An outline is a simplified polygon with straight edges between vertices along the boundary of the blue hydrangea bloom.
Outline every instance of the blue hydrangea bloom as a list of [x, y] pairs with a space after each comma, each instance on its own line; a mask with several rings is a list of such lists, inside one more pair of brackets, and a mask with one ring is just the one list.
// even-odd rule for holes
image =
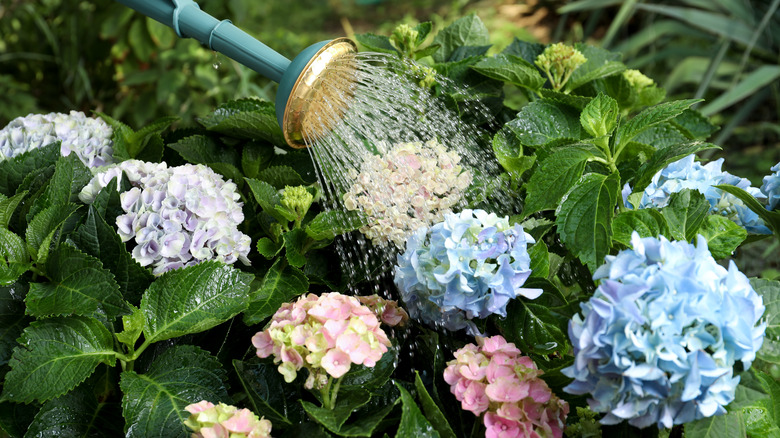
[[530, 258], [526, 247], [535, 241], [519, 224], [510, 225], [507, 217], [502, 218], [482, 210], [465, 210], [458, 214], [447, 214], [443, 221], [429, 227], [421, 227], [407, 239], [405, 252], [398, 256], [395, 271], [395, 282], [411, 316], [432, 324], [441, 324], [452, 331], [467, 327], [474, 332], [474, 326], [467, 321], [475, 317], [484, 318], [492, 314], [506, 316], [506, 306], [509, 300], [521, 295], [533, 299], [541, 295], [541, 289], [521, 288], [530, 274]]
[[727, 269], [717, 264], [709, 252], [705, 239], [699, 236], [696, 246], [686, 242], [670, 242], [664, 238], [642, 238], [635, 232], [632, 237], [632, 248], [606, 258], [606, 262], [593, 276], [601, 282], [592, 299], [581, 305], [582, 315], [577, 315], [570, 321], [569, 334], [574, 349], [575, 363], [561, 371], [575, 380], [563, 390], [573, 394], [590, 394], [589, 405], [593, 411], [606, 413], [601, 423], [613, 425], [627, 419], [631, 425], [642, 428], [653, 424], [665, 428], [726, 412], [724, 406], [732, 401], [740, 378], [734, 375], [733, 366], [739, 360], [745, 369], [749, 368], [763, 342], [766, 323], [760, 321], [765, 310], [764, 304], [747, 279], [732, 262]]
[[[752, 187], [749, 180], [735, 176], [721, 169], [723, 162], [722, 158], [704, 165], [696, 162], [693, 154], [669, 165], [654, 175], [651, 182], [643, 193], [639, 208], [660, 208], [668, 205], [671, 194], [687, 189], [696, 190], [703, 194], [710, 204], [710, 214], [719, 214], [730, 219], [750, 232], [756, 234], [771, 234], [771, 230], [767, 227], [757, 214], [751, 210], [740, 200], [734, 196], [714, 187], [716, 185], [732, 185], [743, 189], [758, 199], [764, 199], [765, 195], [757, 188]], [[628, 197], [624, 189], [624, 200]]]
[[768, 175], [763, 178], [763, 184], [761, 187], [761, 191], [767, 198], [768, 203], [767, 208], [769, 210], [776, 210], [780, 205], [780, 162], [771, 168], [774, 173]]

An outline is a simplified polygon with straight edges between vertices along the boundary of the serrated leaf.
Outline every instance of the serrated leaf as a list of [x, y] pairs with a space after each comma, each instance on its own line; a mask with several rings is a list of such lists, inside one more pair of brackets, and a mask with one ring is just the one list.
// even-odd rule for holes
[[210, 131], [216, 132], [238, 138], [255, 140], [260, 139], [276, 144], [284, 144], [284, 139], [276, 118], [272, 103], [254, 99], [245, 99], [229, 106], [222, 105], [214, 111], [214, 113], [206, 117], [198, 119], [198, 122]]
[[117, 233], [118, 232], [104, 220], [93, 203], [89, 208], [85, 221], [70, 237], [71, 241], [80, 249], [88, 254], [101, 260], [104, 268], [112, 273], [116, 282], [119, 286], [119, 290], [122, 297], [134, 304], [139, 304], [143, 291], [154, 281], [154, 276], [134, 259]]
[[733, 195], [744, 202], [747, 207], [761, 218], [769, 228], [773, 229], [775, 233], [780, 232], [780, 212], [767, 210], [756, 198], [741, 188], [731, 185], [716, 185], [714, 187], [724, 191]]
[[[507, 307], [507, 317], [496, 321], [502, 333], [507, 340], [514, 343], [524, 352], [538, 352], [542, 354], [547, 354], [554, 350], [562, 350], [568, 341], [565, 330], [565, 322], [551, 312], [551, 303], [558, 299], [550, 292], [545, 290], [540, 297], [533, 301], [519, 298], [510, 301]], [[531, 288], [532, 284], [527, 284], [523, 286]]]
[[533, 167], [536, 160], [536, 155], [526, 156], [522, 154], [523, 150], [522, 146], [516, 139], [513, 133], [502, 130], [495, 134], [492, 141], [492, 148], [496, 158], [505, 170], [511, 175], [513, 179], [519, 179], [528, 170]]
[[412, 437], [431, 438], [436, 438], [441, 437], [439, 433], [424, 416], [411, 395], [405, 388], [396, 382], [396, 385], [401, 393], [402, 411], [401, 419], [396, 436], [398, 438]]
[[429, 420], [432, 426], [439, 434], [443, 438], [456, 438], [455, 434], [442, 411], [436, 404], [424, 385], [420, 377], [419, 372], [415, 370], [415, 387], [421, 406], [426, 418]]
[[[761, 298], [766, 309], [764, 316], [766, 318], [767, 326], [765, 337], [765, 347], [767, 340], [780, 337], [780, 281], [755, 278], [750, 280], [751, 285]], [[763, 353], [765, 348], [763, 346], [759, 352], [759, 357]]]
[[249, 299], [248, 289], [253, 277], [230, 266], [214, 261], [206, 261], [196, 265], [169, 271], [163, 274], [151, 285], [142, 298], [140, 307], [146, 318], [144, 333], [146, 341], [155, 342], [188, 334], [201, 332], [224, 322], [246, 309]]
[[549, 274], [549, 252], [546, 244], [540, 240], [528, 249], [528, 253], [531, 259], [530, 268], [531, 272], [531, 276], [536, 277], [547, 278]]
[[633, 139], [637, 135], [648, 128], [667, 121], [676, 117], [695, 103], [701, 101], [696, 99], [689, 99], [663, 103], [646, 109], [618, 127], [615, 137], [615, 142], [617, 151], [621, 150], [623, 146]]
[[663, 122], [648, 129], [640, 133], [625, 147], [622, 155], [628, 154], [633, 155], [628, 151], [628, 147], [635, 142], [641, 143], [647, 145], [655, 149], [660, 149], [690, 142], [690, 140], [684, 135], [670, 122]]
[[601, 93], [595, 98], [585, 107], [580, 115], [580, 122], [587, 132], [594, 137], [602, 137], [611, 134], [617, 124], [617, 119], [619, 112], [618, 104], [614, 99]]
[[579, 112], [570, 106], [547, 100], [538, 100], [527, 105], [518, 113], [517, 118], [506, 124], [516, 135], [519, 141], [525, 146], [542, 146], [558, 140], [578, 140], [585, 137], [585, 133], [579, 121]]
[[464, 46], [480, 46], [489, 44], [489, 39], [488, 30], [481, 20], [474, 14], [469, 15], [458, 19], [451, 24], [437, 33], [433, 40], [433, 44], [438, 44], [441, 46], [439, 50], [433, 54], [434, 61], [439, 62], [443, 62], [448, 61], [453, 52], [459, 47]]
[[255, 199], [264, 212], [268, 214], [281, 223], [287, 223], [288, 221], [285, 216], [278, 212], [275, 207], [280, 205], [280, 197], [277, 190], [271, 185], [263, 181], [257, 180], [258, 179], [244, 178], [253, 194]]
[[124, 371], [121, 376], [120, 387], [123, 393], [122, 409], [126, 424], [126, 438], [189, 438], [191, 431], [182, 423], [191, 415], [183, 409], [190, 404], [205, 400], [215, 403], [231, 403], [225, 385], [226, 375], [218, 360], [205, 351], [190, 345], [170, 347], [153, 361], [146, 372], [142, 374], [131, 371]]
[[288, 166], [271, 166], [259, 172], [256, 179], [263, 181], [280, 190], [285, 188], [287, 186], [294, 186], [305, 185], [306, 183], [298, 173], [292, 168]]
[[[127, 136], [127, 141], [126, 145], [128, 153], [131, 158], [145, 159], [155, 155], [158, 152], [152, 152], [145, 150], [151, 147], [161, 149], [162, 144], [160, 134], [164, 131], [169, 128], [172, 123], [178, 119], [178, 117], [168, 116], [170, 117], [163, 117], [146, 124], [143, 128], [136, 132], [129, 133]], [[154, 143], [159, 140], [159, 144], [155, 146]]]
[[631, 237], [633, 232], [636, 231], [640, 237], [657, 237], [661, 235], [667, 235], [668, 231], [665, 218], [660, 211], [653, 209], [641, 209], [639, 210], [632, 210], [619, 213], [613, 220], [612, 225], [613, 235], [612, 240], [621, 244], [627, 247], [631, 247]]
[[537, 68], [520, 57], [509, 54], [499, 54], [492, 57], [483, 58], [471, 67], [471, 68], [482, 74], [491, 78], [505, 82], [534, 91], [540, 89], [544, 84], [546, 79], [541, 76]]
[[457, 47], [452, 53], [449, 58], [447, 62], [457, 62], [462, 60], [474, 58], [475, 59], [481, 59], [487, 52], [490, 49], [491, 45], [485, 45], [475, 46], [467, 45], [465, 46]]
[[501, 53], [502, 53], [521, 57], [530, 64], [532, 65], [540, 53], [541, 54], [545, 49], [545, 45], [543, 44], [525, 41], [521, 40], [516, 37], [513, 40]]
[[14, 212], [18, 206], [28, 193], [28, 191], [24, 190], [11, 197], [5, 197], [3, 194], [4, 198], [0, 202], [0, 227], [8, 228], [11, 218]]
[[288, 384], [284, 381], [282, 375], [277, 371], [278, 366], [267, 361], [263, 361], [254, 358], [248, 361], [233, 360], [233, 366], [251, 404], [253, 412], [264, 417], [273, 423], [274, 428], [285, 428], [304, 421], [305, 415], [302, 406], [297, 402], [301, 397], [300, 386]]
[[584, 175], [574, 187], [565, 195], [563, 200], [556, 212], [556, 225], [562, 241], [575, 255], [593, 271], [602, 264], [611, 247], [612, 239], [612, 233], [611, 222], [617, 201], [620, 197], [619, 174], [615, 172], [608, 176], [592, 173]]
[[579, 43], [574, 46], [578, 50], [584, 55], [587, 61], [573, 72], [570, 79], [565, 86], [565, 90], [570, 91], [574, 90], [587, 83], [597, 79], [617, 74], [625, 70], [625, 65], [620, 60], [622, 55], [600, 48]]
[[299, 268], [306, 264], [306, 258], [304, 254], [306, 250], [304, 247], [308, 238], [305, 232], [301, 229], [297, 228], [283, 234], [283, 238], [286, 251], [286, 257], [290, 265], [296, 268]]
[[39, 212], [53, 205], [62, 205], [73, 202], [78, 202], [78, 194], [84, 186], [88, 184], [92, 177], [92, 173], [81, 161], [75, 153], [73, 153], [66, 157], [62, 157], [56, 162], [54, 175], [42, 195], [35, 199], [31, 208], [27, 215], [28, 219], [32, 217]]
[[49, 254], [50, 246], [55, 236], [68, 218], [74, 214], [80, 207], [75, 204], [64, 204], [62, 205], [54, 205], [38, 213], [30, 222], [27, 228], [25, 236], [29, 251], [34, 261], [39, 264], [44, 263]]
[[633, 180], [633, 192], [639, 192], [644, 191], [651, 181], [654, 175], [669, 164], [689, 155], [704, 150], [717, 148], [717, 146], [707, 143], [696, 141], [667, 147], [657, 150], [646, 163], [642, 164]]
[[399, 350], [397, 346], [393, 346], [388, 349], [388, 351], [383, 354], [374, 367], [352, 364], [349, 371], [341, 377], [340, 390], [351, 391], [355, 389], [360, 388], [373, 392], [386, 384], [395, 370], [398, 359]]
[[540, 95], [546, 100], [571, 107], [581, 111], [583, 109], [589, 104], [592, 99], [592, 97], [579, 96], [573, 95], [550, 89], [544, 88], [539, 90]]
[[754, 405], [743, 407], [741, 411], [744, 417], [745, 424], [747, 435], [751, 438], [775, 438], [780, 437], [780, 428], [771, 416], [765, 405], [765, 399], [756, 403], [759, 405]]
[[582, 149], [572, 148], [564, 148], [557, 152], [547, 157], [540, 163], [539, 168], [534, 171], [526, 187], [528, 193], [523, 214], [527, 216], [538, 211], [557, 208], [562, 197], [581, 179], [587, 160], [593, 156]]
[[122, 315], [123, 331], [115, 334], [116, 338], [121, 342], [131, 348], [134, 348], [135, 343], [139, 338], [144, 329], [145, 319], [143, 312], [140, 309], [133, 306], [132, 311], [129, 315]]
[[730, 412], [725, 415], [709, 417], [684, 424], [684, 432], [686, 437], [699, 438], [747, 438], [744, 417], [741, 411]]
[[244, 314], [244, 323], [250, 325], [259, 323], [276, 312], [282, 303], [290, 301], [308, 290], [309, 284], [305, 275], [297, 268], [285, 264], [280, 259], [267, 271], [262, 281], [260, 289], [250, 303]]
[[104, 268], [100, 260], [86, 254], [67, 244], [62, 244], [49, 256], [43, 269], [50, 281], [45, 283], [31, 283], [29, 291], [25, 300], [28, 313], [36, 317], [70, 315], [92, 316], [99, 308], [111, 319], [131, 311], [130, 307], [123, 299], [112, 274]]
[[370, 33], [365, 33], [363, 34], [355, 34], [354, 37], [356, 41], [369, 51], [384, 53], [398, 53], [397, 49], [391, 44], [389, 38], [386, 36], [378, 35]]
[[312, 418], [331, 432], [339, 434], [342, 427], [350, 416], [353, 411], [368, 403], [370, 395], [366, 390], [356, 390], [350, 392], [344, 396], [338, 397], [336, 405], [333, 409], [329, 409], [317, 406], [309, 402], [302, 400], [300, 402], [304, 409]]
[[754, 373], [764, 390], [769, 396], [766, 404], [767, 412], [773, 424], [774, 424], [776, 428], [780, 419], [780, 384], [771, 376], [765, 373], [756, 370]]
[[690, 108], [684, 111], [679, 115], [670, 121], [674, 126], [690, 139], [695, 140], [704, 140], [719, 129], [719, 128], [710, 122], [710, 120], [698, 111]]
[[118, 414], [113, 416], [109, 404], [98, 401], [93, 391], [93, 387], [87, 384], [82, 384], [75, 390], [55, 399], [46, 402], [41, 408], [30, 425], [25, 437], [34, 438], [63, 437], [122, 436], [121, 418]]
[[328, 240], [349, 232], [358, 229], [366, 224], [367, 220], [358, 213], [351, 211], [329, 210], [317, 214], [307, 225], [305, 229], [306, 234], [313, 239], [318, 240]]
[[691, 242], [696, 236], [700, 227], [703, 223], [710, 209], [710, 204], [701, 192], [686, 189], [680, 192], [672, 194], [668, 205], [660, 210], [666, 219], [671, 239], [688, 242]]
[[0, 193], [9, 197], [14, 195], [28, 174], [37, 170], [54, 164], [60, 157], [60, 141], [29, 151], [14, 157], [12, 159], [0, 161]]
[[244, 174], [250, 178], [257, 178], [259, 171], [274, 157], [274, 151], [272, 146], [266, 143], [254, 142], [249, 142], [244, 145], [241, 158], [241, 168]]
[[8, 286], [0, 286], [0, 367], [8, 363], [11, 357], [13, 348], [17, 345], [17, 340], [21, 335], [23, 330], [32, 319], [25, 315], [25, 307], [23, 299], [27, 291], [27, 286], [19, 283], [15, 283]]
[[99, 320], [85, 317], [74, 316], [65, 318], [48, 318], [33, 322], [24, 331], [20, 340], [20, 345], [16, 348], [10, 361], [11, 371], [5, 376], [2, 399], [7, 400], [28, 403], [34, 400], [45, 401], [66, 393], [90, 376], [101, 362], [112, 367], [116, 361], [112, 335]]
[[23, 239], [14, 233], [4, 228], [0, 228], [0, 285], [11, 285], [24, 273], [31, 267], [30, 258]]
[[210, 137], [203, 135], [193, 135], [181, 139], [174, 143], [166, 145], [176, 151], [189, 163], [198, 164], [210, 165], [214, 163], [223, 163], [231, 165], [237, 168], [240, 164], [240, 159], [235, 149], [231, 148], [226, 148], [218, 143]]
[[126, 160], [132, 158], [130, 154], [128, 145], [130, 137], [133, 133], [133, 130], [125, 124], [101, 112], [96, 112], [96, 114], [106, 122], [112, 128], [113, 132], [112, 141], [113, 139], [113, 157], [117, 160]]
[[732, 221], [724, 217], [717, 215], [707, 215], [703, 223], [698, 231], [707, 241], [707, 245], [712, 255], [716, 259], [721, 259], [730, 257], [740, 244], [744, 241], [748, 234], [746, 230]]
[[280, 252], [284, 245], [281, 243], [276, 243], [266, 237], [258, 239], [256, 247], [258, 252], [267, 259], [271, 259], [277, 255]]

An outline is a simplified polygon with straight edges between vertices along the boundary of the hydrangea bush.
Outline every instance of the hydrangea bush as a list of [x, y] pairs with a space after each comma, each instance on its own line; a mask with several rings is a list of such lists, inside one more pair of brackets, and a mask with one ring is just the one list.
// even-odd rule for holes
[[[717, 128], [694, 107], [696, 100], [665, 100], [664, 81], [627, 68], [617, 53], [584, 44], [541, 44], [518, 41], [490, 50], [486, 27], [472, 14], [436, 31], [431, 23], [401, 26], [390, 35], [355, 35], [375, 62], [366, 68], [390, 68], [379, 77], [411, 74], [420, 83], [413, 96], [439, 101], [421, 107], [447, 111], [437, 117], [468, 126], [475, 139], [456, 154], [435, 131], [407, 143], [357, 145], [378, 153], [339, 173], [351, 182], [343, 188], [318, 179], [323, 170], [309, 151], [286, 147], [272, 103], [252, 97], [227, 102], [186, 128], [165, 117], [137, 130], [107, 116], [29, 115], [0, 130], [0, 432], [10, 436], [249, 437], [274, 436], [525, 437], [645, 436], [699, 438], [777, 435], [780, 369], [776, 240], [780, 234], [778, 199], [780, 163], [768, 169], [760, 189], [721, 169], [733, 151], [721, 144], [726, 159], [708, 162], [700, 152], [716, 147], [706, 141]], [[410, 117], [428, 117], [413, 108], [400, 108]]]

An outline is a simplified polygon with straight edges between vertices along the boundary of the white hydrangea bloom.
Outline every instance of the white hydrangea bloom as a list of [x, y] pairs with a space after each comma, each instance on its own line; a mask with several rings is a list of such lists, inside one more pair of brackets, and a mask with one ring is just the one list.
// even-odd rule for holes
[[360, 173], [353, 171], [350, 177], [354, 182], [342, 199], [347, 210], [361, 210], [369, 219], [369, 224], [359, 230], [376, 245], [384, 246], [391, 242], [402, 249], [407, 237], [416, 229], [441, 221], [461, 199], [464, 192], [472, 180], [471, 172], [459, 165], [461, 157], [455, 151], [449, 151], [434, 139], [425, 143], [415, 142], [397, 144], [382, 156], [369, 156], [362, 164]]
[[136, 245], [132, 252], [133, 257], [143, 266], [152, 266], [154, 275], [159, 275], [166, 271], [212, 259], [231, 264], [238, 260], [248, 265], [247, 255], [250, 249], [251, 239], [236, 228], [245, 219], [236, 185], [230, 181], [225, 182], [221, 176], [206, 166], [189, 164], [168, 168], [165, 163], [148, 163], [130, 159], [95, 176], [79, 195], [86, 202], [91, 202], [100, 189], [124, 172], [134, 187], [120, 195], [121, 206], [125, 213], [116, 218], [118, 233], [123, 241], [135, 240]]
[[14, 119], [0, 131], [0, 161], [4, 160], [34, 149], [48, 145], [56, 141], [61, 141], [60, 150], [62, 156], [68, 156], [71, 152], [75, 153], [85, 165], [91, 168], [103, 166], [112, 163], [113, 145], [112, 136], [114, 131], [103, 119], [87, 117], [83, 112], [71, 111], [70, 114], [59, 113], [39, 114], [32, 114]]

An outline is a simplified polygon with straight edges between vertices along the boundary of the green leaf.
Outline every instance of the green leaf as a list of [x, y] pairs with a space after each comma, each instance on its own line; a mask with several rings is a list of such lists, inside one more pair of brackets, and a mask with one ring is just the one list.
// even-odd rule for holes
[[241, 168], [244, 174], [250, 178], [256, 178], [262, 168], [270, 162], [274, 155], [274, 148], [266, 143], [254, 142], [250, 142], [245, 144], [242, 152], [241, 163]]
[[306, 185], [306, 183], [300, 175], [292, 168], [288, 166], [271, 166], [258, 173], [257, 179], [267, 183], [279, 190], [283, 189], [287, 186], [293, 186]]
[[170, 347], [153, 361], [146, 372], [142, 374], [132, 371], [124, 371], [121, 376], [120, 387], [123, 393], [122, 409], [126, 424], [126, 438], [149, 438], [153, 437], [166, 438], [188, 438], [191, 433], [183, 422], [191, 415], [183, 409], [188, 405], [203, 400], [207, 400], [215, 404], [220, 402], [231, 403], [225, 385], [226, 375], [218, 360], [205, 351], [190, 345]]
[[115, 416], [109, 404], [98, 400], [93, 391], [94, 387], [86, 383], [81, 385], [75, 390], [55, 399], [46, 402], [41, 408], [30, 425], [25, 437], [61, 437], [122, 436], [122, 420], [117, 411]]
[[620, 199], [619, 174], [616, 172], [608, 176], [592, 173], [584, 175], [574, 187], [564, 196], [564, 200], [556, 211], [556, 224], [563, 243], [593, 271], [602, 264], [611, 247], [612, 230], [611, 223], [617, 200]]
[[777, 340], [780, 336], [780, 281], [755, 278], [750, 280], [751, 285], [761, 298], [766, 309], [764, 316], [767, 322], [767, 326], [762, 347], [757, 353], [757, 357], [772, 364], [780, 364], [780, 344]]
[[193, 135], [181, 139], [174, 143], [167, 144], [169, 148], [176, 150], [188, 163], [210, 165], [216, 163], [222, 163], [231, 165], [237, 169], [240, 165], [240, 159], [235, 149], [231, 148], [227, 148], [220, 144], [210, 137], [205, 135]]
[[363, 34], [355, 34], [354, 36], [356, 41], [369, 51], [383, 53], [398, 53], [397, 49], [390, 43], [389, 37], [370, 33], [365, 33]]
[[657, 237], [661, 235], [667, 235], [668, 231], [667, 227], [666, 220], [659, 210], [653, 209], [642, 209], [638, 210], [632, 210], [619, 213], [613, 220], [612, 224], [613, 238], [613, 242], [617, 242], [627, 247], [631, 247], [631, 237], [633, 232], [636, 231], [640, 237]]
[[458, 47], [453, 51], [448, 60], [448, 62], [456, 62], [472, 58], [478, 60], [482, 58], [487, 52], [492, 45], [485, 45], [473, 46], [469, 45], [465, 46]]
[[[566, 325], [566, 320], [555, 315], [550, 309], [561, 300], [552, 292], [546, 289], [540, 297], [533, 301], [522, 298], [517, 298], [509, 302], [507, 306], [507, 318], [495, 320], [501, 332], [508, 341], [515, 343], [523, 352], [538, 352], [542, 354], [548, 354], [554, 350], [564, 350], [567, 344]], [[540, 284], [525, 284], [524, 287], [539, 286]]]
[[9, 285], [13, 283], [31, 267], [30, 258], [23, 239], [14, 233], [4, 228], [0, 228], [0, 285]]
[[206, 261], [196, 265], [169, 271], [163, 274], [152, 284], [143, 296], [140, 307], [146, 318], [144, 333], [146, 341], [155, 342], [180, 336], [204, 331], [226, 321], [246, 309], [249, 297], [248, 290], [253, 277], [230, 266], [214, 261]]
[[480, 46], [489, 44], [489, 39], [488, 30], [481, 20], [474, 14], [469, 15], [458, 19], [448, 26], [437, 33], [433, 40], [433, 44], [438, 44], [441, 46], [439, 50], [433, 54], [434, 61], [439, 62], [443, 62], [448, 61], [452, 54], [458, 47], [465, 46]]
[[0, 161], [0, 193], [9, 197], [14, 195], [28, 174], [37, 170], [54, 164], [60, 157], [60, 141], [29, 151], [14, 157], [12, 159]]
[[23, 330], [32, 319], [25, 315], [25, 306], [23, 300], [28, 286], [19, 283], [15, 283], [9, 286], [0, 286], [0, 367], [8, 363], [11, 357], [13, 348], [17, 345], [17, 340], [21, 335]]
[[198, 122], [209, 130], [241, 139], [260, 139], [276, 144], [284, 144], [283, 136], [276, 117], [274, 107], [271, 102], [248, 98], [221, 105], [209, 116], [198, 119]]
[[680, 192], [671, 194], [669, 205], [661, 209], [661, 211], [667, 222], [671, 239], [688, 242], [692, 241], [698, 233], [700, 228], [709, 212], [710, 206], [704, 195], [697, 191], [687, 189]]
[[620, 61], [621, 57], [619, 54], [600, 48], [579, 43], [574, 46], [578, 50], [586, 57], [587, 61], [573, 72], [570, 79], [565, 86], [565, 91], [572, 91], [589, 82], [620, 73], [626, 69], [625, 65]]
[[306, 258], [304, 255], [305, 250], [304, 247], [309, 238], [303, 230], [298, 228], [283, 234], [284, 244], [286, 251], [286, 257], [290, 265], [296, 268], [299, 268], [306, 264]]
[[528, 252], [531, 259], [530, 268], [531, 272], [531, 276], [535, 277], [548, 278], [550, 268], [549, 263], [549, 252], [547, 246], [541, 239], [528, 249]]
[[25, 300], [28, 313], [34, 316], [55, 316], [70, 315], [93, 316], [100, 308], [111, 320], [119, 315], [130, 313], [131, 309], [121, 296], [119, 288], [110, 272], [104, 269], [100, 260], [86, 254], [67, 244], [63, 244], [49, 256], [44, 267], [45, 272], [50, 281], [45, 283], [31, 283], [29, 291]]
[[116, 339], [131, 348], [133, 348], [143, 331], [145, 323], [145, 318], [143, 312], [138, 308], [132, 306], [132, 312], [128, 315], [122, 316], [123, 327], [123, 331], [116, 334]]
[[263, 181], [257, 180], [258, 179], [244, 178], [253, 194], [255, 199], [263, 210], [265, 212], [281, 223], [286, 224], [288, 221], [275, 207], [280, 205], [280, 197], [277, 190], [271, 185]]
[[81, 161], [75, 153], [66, 157], [62, 157], [57, 161], [54, 174], [50, 182], [42, 195], [36, 198], [27, 216], [29, 218], [35, 215], [39, 212], [54, 205], [61, 205], [79, 201], [78, 195], [82, 188], [89, 183], [92, 177], [92, 173]]
[[279, 258], [266, 273], [262, 281], [260, 289], [253, 298], [244, 314], [244, 323], [250, 325], [259, 323], [276, 312], [282, 303], [290, 301], [308, 290], [309, 284], [305, 274], [295, 267], [286, 265]]
[[688, 138], [694, 140], [706, 140], [708, 137], [719, 129], [716, 125], [712, 124], [708, 118], [706, 117], [699, 111], [689, 108], [673, 119], [670, 122]]
[[505, 82], [534, 91], [540, 89], [544, 84], [546, 79], [541, 76], [537, 68], [522, 58], [517, 56], [506, 54], [499, 54], [492, 57], [487, 57], [482, 59], [474, 65], [471, 68], [482, 74], [491, 78]]
[[684, 424], [685, 437], [696, 438], [746, 438], [745, 419], [741, 411], [730, 412], [725, 415], [709, 417]]
[[754, 373], [764, 390], [770, 397], [766, 406], [770, 417], [776, 428], [778, 422], [780, 419], [780, 384], [771, 376], [765, 373], [758, 371], [754, 371]]
[[143, 292], [154, 281], [154, 276], [145, 268], [140, 265], [132, 256], [113, 227], [107, 224], [93, 203], [89, 208], [85, 221], [70, 237], [71, 241], [80, 249], [90, 255], [101, 260], [104, 268], [112, 273], [123, 298], [135, 304], [139, 303]]
[[760, 401], [755, 405], [746, 406], [741, 409], [744, 418], [747, 435], [751, 438], [775, 438], [780, 437], [780, 428], [771, 416], [769, 411], [766, 407], [764, 401]]
[[373, 392], [386, 384], [388, 380], [395, 370], [399, 355], [398, 347], [393, 346], [387, 350], [374, 367], [370, 367], [352, 364], [349, 371], [341, 378], [340, 391], [351, 391], [360, 388]]
[[655, 174], [664, 168], [669, 164], [694, 153], [704, 150], [718, 147], [711, 144], [695, 141], [693, 142], [685, 143], [667, 147], [658, 150], [652, 155], [648, 161], [641, 166], [633, 180], [633, 190], [636, 192], [641, 192], [648, 186]]
[[18, 206], [28, 193], [28, 191], [22, 191], [11, 197], [4, 197], [0, 202], [0, 228], [8, 228], [11, 218], [14, 212]]
[[275, 429], [288, 427], [303, 421], [305, 414], [302, 407], [298, 402], [301, 397], [300, 386], [286, 383], [277, 369], [277, 365], [255, 358], [248, 361], [233, 360], [233, 365], [250, 403], [253, 412], [271, 421]]
[[340, 434], [341, 428], [350, 416], [353, 411], [368, 403], [370, 395], [366, 390], [356, 390], [348, 393], [344, 396], [338, 397], [336, 405], [333, 409], [329, 409], [317, 406], [309, 402], [302, 400], [300, 402], [305, 410], [313, 419], [333, 433]]
[[7, 400], [28, 403], [34, 400], [45, 401], [66, 393], [90, 376], [101, 362], [112, 367], [116, 361], [112, 334], [98, 320], [77, 316], [63, 318], [48, 318], [33, 322], [25, 329], [9, 363], [11, 368], [5, 378], [2, 399]]
[[754, 197], [741, 188], [731, 185], [716, 185], [714, 187], [724, 191], [733, 195], [742, 201], [749, 209], [757, 214], [766, 224], [770, 228], [776, 233], [780, 232], [780, 212], [774, 211], [769, 211]]
[[443, 438], [456, 438], [456, 436], [449, 424], [444, 414], [434, 401], [423, 384], [418, 371], [415, 371], [415, 387], [421, 406], [426, 418], [429, 420], [432, 426], [439, 434]]
[[501, 53], [510, 55], [519, 56], [532, 65], [538, 56], [544, 51], [546, 46], [543, 44], [525, 41], [521, 40], [516, 37], [513, 40]]
[[277, 255], [280, 252], [284, 245], [281, 243], [276, 243], [266, 237], [258, 239], [256, 247], [258, 252], [267, 259], [271, 259]]
[[405, 388], [396, 382], [396, 385], [401, 393], [402, 409], [401, 421], [395, 438], [411, 438], [415, 437], [426, 438], [436, 438], [441, 437], [439, 433], [423, 415], [413, 398]]
[[703, 223], [698, 231], [707, 241], [707, 246], [715, 259], [721, 259], [730, 257], [740, 244], [744, 241], [748, 234], [746, 230], [732, 221], [724, 217], [717, 215], [707, 215]]
[[28, 247], [28, 251], [31, 255], [34, 261], [40, 264], [44, 263], [49, 254], [51, 244], [54, 240], [56, 235], [67, 219], [75, 213], [80, 207], [75, 204], [65, 204], [61, 205], [54, 205], [38, 213], [30, 222], [26, 231], [26, 240]]
[[25, 404], [0, 401], [0, 431], [7, 433], [12, 438], [22, 438], [26, 432], [35, 415], [38, 411], [40, 406], [36, 404]]
[[[630, 156], [629, 146], [636, 142], [646, 145], [653, 150], [666, 148], [667, 147], [688, 143], [690, 140], [670, 122], [663, 122], [663, 123], [653, 126], [634, 137], [632, 141], [627, 144], [623, 151], [622, 157], [629, 153]], [[648, 153], [648, 156], [653, 155]]]
[[594, 137], [602, 137], [611, 134], [617, 124], [617, 119], [619, 112], [617, 101], [606, 95], [599, 93], [599, 95], [595, 98], [585, 107], [580, 115], [580, 122], [587, 132]]
[[127, 140], [127, 149], [131, 158], [145, 159], [146, 156], [154, 156], [156, 153], [145, 150], [153, 148], [156, 141], [161, 142], [158, 146], [162, 145], [160, 134], [164, 131], [169, 128], [172, 123], [178, 119], [178, 117], [163, 117], [152, 122], [146, 125], [141, 129], [128, 135]]
[[636, 136], [643, 131], [658, 124], [665, 122], [678, 116], [695, 103], [701, 101], [696, 99], [689, 99], [663, 103], [646, 109], [641, 112], [634, 117], [619, 126], [615, 135], [615, 141], [618, 151]]
[[593, 156], [587, 152], [577, 148], [565, 148], [549, 156], [541, 162], [539, 168], [534, 171], [526, 188], [528, 193], [523, 214], [527, 216], [535, 212], [557, 208], [562, 197], [581, 179], [587, 160]]
[[527, 105], [518, 113], [517, 118], [506, 125], [516, 134], [519, 141], [525, 146], [542, 146], [555, 141], [564, 140], [576, 141], [585, 137], [585, 133], [579, 121], [579, 111], [567, 105], [547, 100], [537, 100]]
[[522, 145], [517, 140], [514, 134], [510, 132], [501, 130], [493, 137], [492, 144], [492, 148], [496, 158], [505, 170], [510, 174], [513, 179], [520, 179], [525, 172], [534, 166], [536, 159], [534, 155], [524, 157]]
[[305, 227], [306, 234], [313, 239], [318, 240], [328, 240], [349, 232], [358, 229], [366, 224], [367, 220], [358, 213], [353, 211], [332, 210], [328, 210], [317, 214]]

